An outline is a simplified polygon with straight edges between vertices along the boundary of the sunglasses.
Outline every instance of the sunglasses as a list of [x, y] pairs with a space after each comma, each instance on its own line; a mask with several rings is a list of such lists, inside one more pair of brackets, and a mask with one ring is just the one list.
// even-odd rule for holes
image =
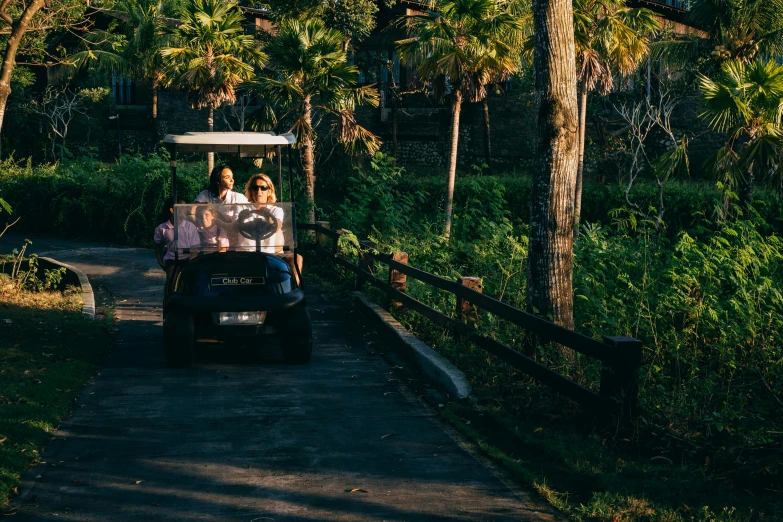
[[265, 185], [254, 185], [253, 188], [253, 190], [258, 191], [258, 190], [263, 191], [267, 191], [269, 190], [269, 186]]

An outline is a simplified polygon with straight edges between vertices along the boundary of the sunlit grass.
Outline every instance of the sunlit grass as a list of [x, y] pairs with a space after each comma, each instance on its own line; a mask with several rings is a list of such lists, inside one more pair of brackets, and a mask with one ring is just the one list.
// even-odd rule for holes
[[71, 290], [64, 292], [30, 292], [6, 286], [0, 296], [0, 415], [0, 505], [5, 506], [25, 469], [37, 462], [60, 422], [69, 412], [79, 391], [95, 371], [98, 360], [110, 347], [111, 321], [92, 321], [81, 314], [82, 300], [80, 292]]

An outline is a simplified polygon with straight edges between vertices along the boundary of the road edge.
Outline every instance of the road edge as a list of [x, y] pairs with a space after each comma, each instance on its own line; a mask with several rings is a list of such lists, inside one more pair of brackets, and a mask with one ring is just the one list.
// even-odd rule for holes
[[351, 294], [357, 304], [365, 311], [366, 315], [382, 326], [385, 332], [391, 333], [395, 345], [425, 373], [441, 391], [446, 393], [453, 399], [461, 400], [472, 396], [472, 390], [465, 374], [447, 359], [428, 346], [412, 334], [387, 311], [371, 301], [364, 293], [355, 290]]
[[78, 279], [82, 292], [83, 299], [82, 314], [93, 320], [95, 319], [95, 299], [92, 287], [87, 276], [84, 272], [73, 266], [59, 261], [49, 257], [39, 257], [38, 259], [52, 264], [58, 267], [62, 267], [74, 273]]

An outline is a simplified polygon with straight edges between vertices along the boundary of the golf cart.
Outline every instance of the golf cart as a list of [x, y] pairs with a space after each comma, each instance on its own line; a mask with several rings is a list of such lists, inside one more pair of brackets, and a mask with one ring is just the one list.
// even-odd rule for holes
[[[246, 350], [254, 350], [261, 340], [278, 335], [284, 360], [289, 363], [305, 363], [310, 360], [312, 349], [312, 330], [302, 286], [301, 258], [296, 251], [296, 226], [294, 202], [277, 202], [273, 204], [246, 203], [226, 204], [174, 204], [175, 269], [167, 282], [168, 294], [164, 299], [163, 324], [166, 360], [170, 367], [187, 367], [193, 362], [195, 341], [243, 341]], [[287, 194], [293, 194], [291, 175], [291, 146], [297, 142], [291, 133], [277, 135], [270, 132], [194, 132], [181, 135], [166, 135], [163, 141], [171, 154], [172, 197], [177, 201], [176, 187], [177, 153], [210, 152], [234, 153], [242, 157], [267, 157], [274, 152], [277, 162], [277, 194], [283, 194], [282, 149], [288, 150]]]

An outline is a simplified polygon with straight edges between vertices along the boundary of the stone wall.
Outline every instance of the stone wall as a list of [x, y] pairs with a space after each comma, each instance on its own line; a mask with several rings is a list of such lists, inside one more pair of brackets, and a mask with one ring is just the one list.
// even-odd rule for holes
[[689, 139], [688, 154], [692, 173], [698, 175], [708, 175], [702, 171], [706, 160], [712, 156], [724, 145], [728, 138], [728, 134], [711, 131], [705, 122], [698, 117], [703, 108], [699, 98], [695, 95], [681, 99], [672, 117], [672, 123], [678, 136], [687, 135]]
[[[533, 94], [514, 92], [500, 96], [490, 96], [489, 103], [493, 167], [523, 170], [529, 169], [533, 163], [536, 125]], [[444, 171], [447, 165], [451, 135], [451, 107], [402, 109], [398, 111], [398, 161], [401, 165], [417, 169], [433, 169], [433, 172]], [[682, 99], [673, 118], [673, 123], [679, 134], [685, 133], [692, 137], [689, 149], [692, 170], [697, 176], [700, 172], [703, 162], [723, 144], [726, 137], [708, 130], [699, 117], [699, 102], [696, 95]], [[192, 131], [206, 131], [207, 110], [191, 110], [183, 92], [161, 92], [159, 96], [159, 110], [158, 127], [160, 139], [167, 133], [177, 134]], [[464, 103], [461, 114], [458, 165], [464, 170], [485, 160], [483, 107], [481, 103]], [[392, 153], [392, 109], [362, 108], [357, 113], [357, 121], [381, 137], [383, 144], [381, 150], [386, 153]], [[122, 130], [121, 137], [123, 145], [141, 150], [152, 150], [149, 130]], [[214, 122], [216, 132], [230, 130], [217, 110]], [[596, 166], [587, 164], [588, 173], [594, 171]], [[593, 127], [588, 124], [588, 133], [593, 133]]]
[[[448, 162], [451, 134], [451, 107], [435, 108], [402, 109], [398, 111], [397, 135], [398, 147], [397, 161], [403, 166], [445, 168]], [[521, 165], [526, 166], [532, 161], [533, 153], [535, 125], [532, 94], [491, 97], [489, 101], [492, 153], [492, 164], [509, 167]], [[484, 161], [485, 155], [483, 107], [481, 103], [463, 103], [460, 119], [460, 132], [458, 150], [458, 164], [462, 169]], [[391, 109], [361, 109], [357, 115], [357, 121], [371, 129], [383, 139], [382, 152], [391, 153], [393, 148], [392, 125], [393, 116]]]
[[[207, 131], [208, 109], [191, 109], [184, 92], [171, 91], [158, 93], [158, 128], [161, 138], [167, 134], [182, 134], [186, 132], [192, 132]], [[228, 130], [219, 114], [215, 110], [214, 125], [214, 131], [224, 131]]]

